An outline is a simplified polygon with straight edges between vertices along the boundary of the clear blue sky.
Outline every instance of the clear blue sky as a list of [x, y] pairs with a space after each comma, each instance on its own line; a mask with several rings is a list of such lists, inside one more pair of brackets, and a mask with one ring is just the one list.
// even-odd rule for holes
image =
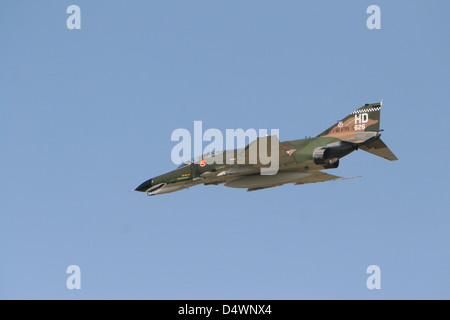
[[[450, 70], [450, 1], [204, 1], [75, 1], [2, 1], [0, 13], [0, 298], [81, 299], [102, 298], [175, 299], [300, 299], [307, 298], [394, 299], [450, 298], [449, 134]], [[291, 140], [317, 134], [365, 103], [384, 100], [381, 123], [384, 141], [401, 160], [393, 162], [359, 151], [343, 159], [340, 167], [329, 173], [363, 178], [301, 186], [289, 185], [250, 193], [221, 186], [200, 186], [176, 193], [152, 197], [129, 191], [145, 180], [175, 168], [170, 159], [172, 130], [180, 127], [192, 130], [194, 120], [202, 120], [205, 128], [279, 128], [281, 140]], [[73, 264], [81, 266], [82, 290], [66, 289], [66, 267]], [[66, 8], [73, 3], [81, 7], [81, 30], [66, 29]], [[381, 30], [366, 29], [366, 8], [373, 3], [381, 7]], [[381, 266], [381, 290], [366, 289], [366, 268], [373, 264]]]

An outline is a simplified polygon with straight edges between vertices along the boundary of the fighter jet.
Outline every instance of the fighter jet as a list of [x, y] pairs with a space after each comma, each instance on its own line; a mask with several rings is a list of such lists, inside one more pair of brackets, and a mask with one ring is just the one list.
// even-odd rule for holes
[[[335, 180], [348, 179], [326, 173], [321, 170], [338, 168], [340, 159], [359, 149], [392, 161], [398, 160], [381, 139], [380, 120], [380, 111], [383, 104], [381, 103], [367, 104], [356, 110], [315, 137], [311, 137], [298, 140], [280, 142], [276, 136], [259, 137], [244, 148], [204, 155], [193, 160], [184, 163], [175, 170], [148, 180], [137, 187], [135, 191], [145, 192], [150, 196], [169, 193], [201, 184], [208, 185], [216, 185], [223, 184], [227, 187], [236, 188], [246, 188], [249, 192], [279, 186], [290, 183], [297, 185]], [[257, 161], [252, 161], [252, 155], [251, 151], [266, 143], [268, 152], [272, 152], [272, 146], [278, 149], [278, 169], [275, 174], [262, 174], [261, 168], [267, 167], [267, 162], [263, 163], [258, 156], [253, 157]], [[244, 162], [236, 161], [244, 158]]]

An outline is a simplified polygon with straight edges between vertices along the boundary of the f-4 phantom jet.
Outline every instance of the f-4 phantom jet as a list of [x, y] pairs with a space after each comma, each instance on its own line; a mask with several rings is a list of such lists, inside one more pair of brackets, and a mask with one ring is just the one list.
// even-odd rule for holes
[[[137, 187], [135, 191], [145, 192], [149, 195], [165, 194], [184, 189], [200, 184], [209, 185], [216, 185], [223, 184], [227, 187], [236, 188], [245, 188], [249, 191], [254, 191], [292, 183], [299, 185], [333, 180], [348, 179], [326, 173], [321, 170], [338, 168], [340, 159], [356, 150], [360, 149], [391, 161], [398, 160], [380, 138], [380, 117], [381, 103], [366, 104], [315, 137], [284, 142], [280, 142], [277, 136], [259, 137], [244, 148], [205, 155], [183, 164], [175, 170], [148, 180]], [[267, 167], [267, 162], [262, 161], [259, 155], [254, 153], [258, 146], [265, 146], [268, 153], [278, 150], [277, 169], [273, 174], [263, 174], [262, 169]]]

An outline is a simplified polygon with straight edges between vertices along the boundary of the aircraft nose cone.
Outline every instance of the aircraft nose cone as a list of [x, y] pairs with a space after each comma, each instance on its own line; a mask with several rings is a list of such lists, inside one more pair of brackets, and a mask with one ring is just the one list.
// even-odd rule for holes
[[151, 187], [152, 187], [152, 179], [150, 179], [146, 181], [140, 185], [134, 190], [136, 191], [145, 192], [147, 190]]

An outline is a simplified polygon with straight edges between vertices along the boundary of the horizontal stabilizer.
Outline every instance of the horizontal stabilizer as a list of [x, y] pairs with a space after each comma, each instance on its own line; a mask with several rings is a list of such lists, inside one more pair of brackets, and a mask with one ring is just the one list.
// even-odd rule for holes
[[363, 150], [391, 161], [399, 160], [398, 159], [392, 152], [384, 143], [381, 139], [376, 139], [360, 146], [359, 149]]

